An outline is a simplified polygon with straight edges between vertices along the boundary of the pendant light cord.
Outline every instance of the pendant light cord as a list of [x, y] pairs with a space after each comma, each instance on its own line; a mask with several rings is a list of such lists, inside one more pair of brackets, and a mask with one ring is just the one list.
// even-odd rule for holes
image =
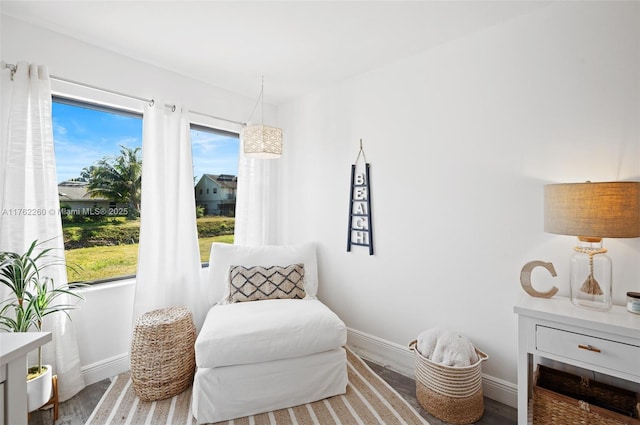
[[264, 110], [264, 76], [262, 76], [262, 81], [261, 90], [252, 111], [247, 123], [250, 123], [261, 100], [261, 124], [263, 124]]

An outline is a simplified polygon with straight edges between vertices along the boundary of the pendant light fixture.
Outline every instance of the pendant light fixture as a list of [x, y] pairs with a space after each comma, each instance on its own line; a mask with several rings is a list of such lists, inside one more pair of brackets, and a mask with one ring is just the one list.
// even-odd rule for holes
[[261, 104], [261, 119], [259, 125], [246, 125], [242, 130], [242, 135], [244, 155], [249, 158], [270, 159], [279, 158], [282, 154], [282, 129], [264, 125], [264, 77], [263, 75], [261, 91], [258, 100]]

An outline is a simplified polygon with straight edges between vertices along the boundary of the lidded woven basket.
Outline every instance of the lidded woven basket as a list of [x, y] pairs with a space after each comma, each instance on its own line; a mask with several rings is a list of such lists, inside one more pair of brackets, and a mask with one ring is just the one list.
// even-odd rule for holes
[[418, 402], [424, 409], [437, 418], [449, 423], [458, 425], [476, 422], [484, 415], [484, 403], [482, 387], [482, 376], [481, 363], [488, 359], [488, 355], [474, 347], [479, 359], [475, 364], [463, 367], [455, 367], [439, 364], [423, 356], [416, 348], [417, 340], [413, 340], [408, 346], [415, 353], [416, 394]]
[[180, 307], [172, 307], [148, 312], [137, 318], [134, 329], [130, 354], [131, 379], [136, 393], [141, 400], [146, 401], [159, 400], [172, 397], [182, 392], [192, 384], [195, 371], [195, 340], [196, 336], [195, 327], [191, 313], [188, 309]]

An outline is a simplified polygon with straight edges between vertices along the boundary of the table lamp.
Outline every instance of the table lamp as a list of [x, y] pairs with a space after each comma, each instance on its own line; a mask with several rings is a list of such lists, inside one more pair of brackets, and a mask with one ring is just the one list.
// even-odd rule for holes
[[570, 262], [570, 296], [572, 302], [575, 306], [598, 310], [610, 310], [612, 305], [612, 264], [602, 244], [602, 238], [631, 238], [640, 236], [640, 182], [605, 182], [595, 183], [580, 183], [552, 184], [544, 186], [544, 230], [549, 233], [578, 236], [578, 243]]

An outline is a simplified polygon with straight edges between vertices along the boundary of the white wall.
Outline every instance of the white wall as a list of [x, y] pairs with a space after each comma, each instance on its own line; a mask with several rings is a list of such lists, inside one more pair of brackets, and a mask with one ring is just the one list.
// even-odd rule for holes
[[[405, 347], [422, 330], [438, 325], [464, 333], [491, 357], [482, 370], [512, 390], [516, 380], [516, 319], [512, 307], [523, 294], [519, 281], [520, 268], [530, 260], [553, 261], [559, 276], [553, 280], [542, 268], [534, 272], [533, 282], [542, 291], [552, 284], [560, 288], [561, 295], [568, 295], [568, 261], [576, 238], [543, 233], [543, 185], [556, 182], [640, 180], [640, 4], [636, 2], [562, 2], [348, 80], [279, 107], [279, 123], [286, 131], [286, 150], [281, 162], [281, 241], [318, 240], [321, 287], [319, 294], [345, 321], [349, 327]], [[350, 165], [356, 158], [360, 137], [371, 166], [372, 203], [375, 255], [370, 257], [366, 249], [355, 247], [351, 253], [346, 252]], [[640, 238], [604, 241], [614, 263], [614, 301], [622, 305], [626, 291], [640, 290]]]
[[80, 291], [84, 298], [79, 307], [71, 313], [72, 325], [76, 332], [82, 369], [86, 384], [90, 384], [118, 374], [129, 369], [129, 355], [132, 327], [133, 308], [135, 280], [128, 280], [116, 283], [95, 285]]

